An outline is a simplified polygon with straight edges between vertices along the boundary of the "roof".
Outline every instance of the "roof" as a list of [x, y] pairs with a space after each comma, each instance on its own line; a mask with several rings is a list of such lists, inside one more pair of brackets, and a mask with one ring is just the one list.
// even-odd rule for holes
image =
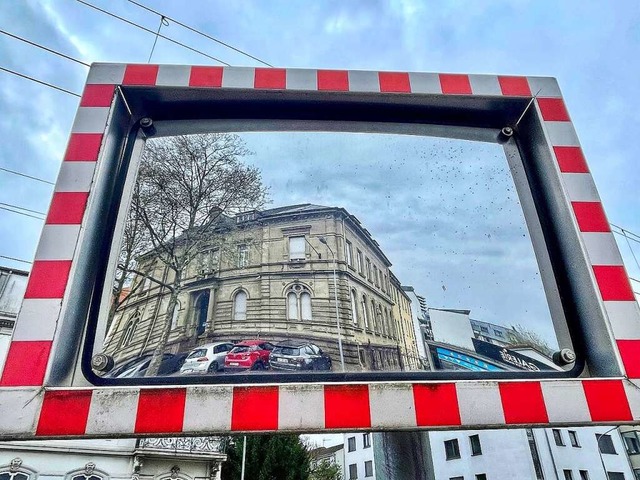
[[312, 343], [307, 341], [301, 340], [289, 339], [279, 342], [278, 342], [274, 345], [278, 346], [297, 347], [298, 347]]
[[252, 339], [248, 340], [244, 340], [240, 342], [233, 344], [236, 346], [245, 346], [261, 344], [266, 342], [265, 340], [255, 339]]
[[318, 447], [311, 450], [308, 454], [314, 459], [318, 459], [326, 457], [340, 450], [344, 449], [344, 444], [339, 444], [334, 446], [328, 447]]

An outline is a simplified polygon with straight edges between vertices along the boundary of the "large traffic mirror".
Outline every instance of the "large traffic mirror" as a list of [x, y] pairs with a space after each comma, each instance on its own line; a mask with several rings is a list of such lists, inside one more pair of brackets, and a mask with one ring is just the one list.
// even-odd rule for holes
[[[19, 426], [0, 423], [0, 435], [96, 435], [255, 430], [393, 429], [633, 421], [638, 395], [631, 379], [639, 377], [640, 317], [618, 251], [557, 84], [551, 78], [405, 73], [97, 64], [91, 68], [0, 382], [0, 400], [31, 409]], [[74, 415], [73, 432], [63, 419]]]

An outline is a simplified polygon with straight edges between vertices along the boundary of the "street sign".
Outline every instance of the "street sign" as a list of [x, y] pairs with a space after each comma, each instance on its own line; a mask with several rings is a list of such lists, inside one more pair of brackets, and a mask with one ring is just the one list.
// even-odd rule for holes
[[[256, 431], [294, 431], [389, 430], [637, 423], [640, 418], [640, 312], [556, 80], [542, 77], [154, 65], [94, 64], [91, 68], [70, 137], [0, 381], [0, 409], [0, 438], [105, 437]], [[266, 209], [267, 166], [278, 162], [277, 153], [290, 152], [279, 168], [285, 182], [276, 194], [291, 188], [297, 167], [314, 164], [299, 183], [302, 194], [324, 170], [322, 158], [338, 154], [349, 165], [357, 151], [368, 151], [374, 145], [390, 159], [375, 166], [389, 168], [388, 186], [402, 173], [405, 183], [432, 167], [424, 191], [441, 188], [442, 205], [466, 187], [462, 178], [479, 180], [467, 187], [477, 196], [461, 200], [442, 220], [469, 206], [473, 223], [500, 227], [485, 233], [485, 242], [524, 246], [503, 259], [512, 271], [536, 268], [523, 288], [509, 279], [469, 280], [462, 274], [452, 283], [442, 281], [440, 298], [472, 303], [427, 308], [435, 290], [418, 296], [391, 264], [406, 250], [426, 256], [420, 236], [405, 250], [390, 248], [393, 231], [379, 243], [373, 236], [406, 213], [421, 231], [421, 221], [437, 210], [437, 202], [415, 215], [422, 191], [400, 188], [387, 195], [386, 206], [409, 192], [412, 201], [401, 212], [390, 210], [374, 231], [375, 216], [353, 211], [359, 203], [325, 206], [303, 200]], [[507, 161], [469, 161], [470, 156], [439, 164], [412, 142], [437, 137], [443, 142], [461, 141], [503, 148]], [[532, 354], [510, 347], [540, 338], [506, 319], [533, 296], [544, 301], [530, 307], [546, 314], [556, 334]], [[461, 368], [478, 360], [478, 346], [499, 345], [515, 363], [554, 366], [550, 368], [517, 368], [495, 355], [490, 369]], [[184, 135], [197, 135], [204, 150], [212, 145], [224, 169], [189, 159], [194, 147]], [[433, 277], [439, 259], [447, 262], [443, 273], [476, 261], [467, 250], [460, 263], [453, 248], [414, 278]], [[141, 248], [123, 256], [133, 223], [146, 233]], [[435, 342], [459, 361], [439, 362], [431, 356], [428, 342]], [[300, 143], [324, 154], [315, 164], [308, 153], [295, 159]], [[200, 181], [200, 199], [219, 191], [216, 202], [195, 200], [193, 179]], [[476, 204], [480, 189], [505, 188]], [[462, 249], [475, 242], [456, 230]], [[411, 171], [393, 169], [411, 156]], [[186, 182], [191, 212], [181, 203]], [[479, 185], [483, 167], [491, 170], [486, 182]], [[462, 284], [479, 293], [462, 297]], [[350, 176], [334, 171], [329, 183]], [[332, 169], [347, 168], [341, 163], [324, 161]], [[205, 171], [216, 171], [216, 182], [210, 183]], [[244, 157], [251, 149], [257, 157], [253, 164]], [[503, 209], [510, 222], [496, 221]], [[178, 161], [166, 160], [171, 152], [179, 152]], [[492, 271], [487, 261], [477, 271]], [[367, 169], [352, 176], [365, 178]]]

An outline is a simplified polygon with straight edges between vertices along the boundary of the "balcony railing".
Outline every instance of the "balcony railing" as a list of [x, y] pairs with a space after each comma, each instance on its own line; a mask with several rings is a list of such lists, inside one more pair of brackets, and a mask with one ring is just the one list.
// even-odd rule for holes
[[138, 446], [138, 450], [143, 450], [149, 452], [184, 454], [195, 454], [199, 455], [216, 454], [224, 454], [224, 448], [220, 437], [211, 437], [178, 437], [156, 438], [143, 438], [139, 440]]

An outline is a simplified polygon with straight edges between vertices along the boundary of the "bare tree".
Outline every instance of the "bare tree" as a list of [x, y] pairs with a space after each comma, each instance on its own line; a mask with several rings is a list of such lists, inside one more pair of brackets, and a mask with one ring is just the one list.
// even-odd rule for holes
[[134, 272], [170, 289], [170, 295], [159, 337], [146, 375], [152, 376], [156, 375], [171, 332], [171, 324], [188, 267], [211, 241], [216, 227], [231, 216], [240, 212], [260, 208], [267, 202], [268, 189], [263, 185], [259, 169], [243, 164], [241, 158], [251, 153], [238, 135], [219, 133], [201, 135], [179, 136], [149, 141], [140, 165], [135, 195], [133, 196], [131, 221], [144, 231], [142, 236], [152, 249], [150, 258], [170, 269], [173, 278], [165, 283], [153, 277], [153, 271], [139, 271], [131, 268], [131, 258], [123, 260], [123, 274]]
[[[151, 246], [146, 230], [143, 226], [137, 208], [130, 208], [127, 213], [117, 267], [113, 283], [112, 296], [112, 302], [107, 323], [107, 331], [111, 324], [116, 312], [126, 300], [128, 296], [132, 294], [144, 284], [142, 282], [135, 286], [132, 283], [135, 272], [138, 258], [145, 252], [149, 250]], [[136, 183], [134, 187], [133, 195], [136, 199], [139, 195], [140, 184]], [[128, 293], [125, 289], [129, 289]]]
[[546, 355], [550, 357], [553, 355], [553, 351], [546, 340], [540, 335], [534, 331], [521, 325], [512, 326], [514, 333], [511, 343], [519, 345], [526, 345], [534, 347]]

